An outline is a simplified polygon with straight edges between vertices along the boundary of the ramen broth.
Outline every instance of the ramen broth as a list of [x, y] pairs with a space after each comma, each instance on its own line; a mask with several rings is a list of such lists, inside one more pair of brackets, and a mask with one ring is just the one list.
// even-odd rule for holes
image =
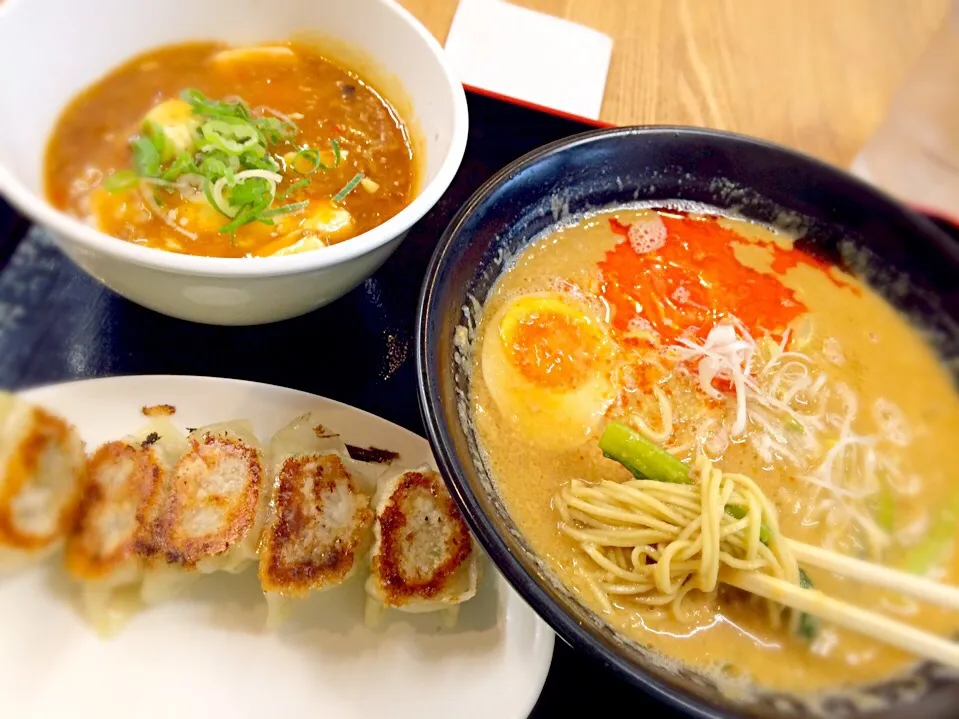
[[[870, 683], [901, 671], [916, 658], [871, 639], [823, 623], [812, 637], [801, 636], [787, 626], [774, 627], [760, 602], [734, 589], [686, 594], [679, 617], [665, 607], [647, 607], [631, 596], [610, 595], [611, 612], [595, 594], [587, 577], [597, 578], [597, 566], [560, 530], [553, 497], [571, 481], [629, 480], [632, 475], [600, 453], [596, 437], [610, 420], [645, 422], [645, 433], [662, 433], [665, 425], [658, 396], [668, 399], [673, 431], [661, 444], [685, 462], [704, 452], [723, 470], [751, 476], [775, 505], [783, 536], [959, 583], [951, 512], [959, 492], [952, 475], [959, 464], [959, 402], [950, 377], [917, 331], [871, 289], [793, 248], [792, 238], [745, 221], [642, 210], [594, 215], [539, 239], [500, 278], [486, 301], [473, 352], [472, 417], [490, 472], [510, 514], [535, 551], [580, 600], [627, 637], [681, 663], [721, 678], [792, 692], [808, 692]], [[778, 445], [763, 438], [797, 430], [773, 418], [750, 420], [744, 437], [728, 436], [735, 408], [732, 386], [713, 381], [718, 399], [703, 390], [694, 363], [674, 361], [670, 353], [684, 338], [701, 345], [712, 326], [732, 321], [738, 312], [751, 320], [737, 325], [737, 337], [749, 332], [761, 362], [778, 351], [798, 352], [802, 360], [780, 380], [799, 388], [789, 401], [815, 403], [817, 395], [828, 397], [820, 449], [788, 460], [782, 456], [802, 443]], [[957, 629], [959, 617], [811, 569], [814, 585], [828, 594], [941, 634]], [[868, 471], [880, 477], [850, 504], [859, 516], [837, 507], [836, 489], [868, 449], [874, 451]], [[822, 469], [830, 449], [841, 442], [855, 452]], [[800, 364], [810, 373], [802, 390]], [[725, 240], [729, 252], [708, 245]], [[503, 342], [502, 353], [486, 345]]]
[[123, 241], [174, 252], [215, 257], [266, 256], [292, 254], [346, 241], [388, 220], [411, 202], [415, 183], [412, 145], [405, 124], [391, 104], [352, 71], [336, 65], [307, 43], [289, 42], [235, 49], [219, 43], [198, 42], [162, 47], [132, 59], [89, 87], [69, 104], [57, 122], [47, 150], [45, 176], [47, 195], [53, 204]]

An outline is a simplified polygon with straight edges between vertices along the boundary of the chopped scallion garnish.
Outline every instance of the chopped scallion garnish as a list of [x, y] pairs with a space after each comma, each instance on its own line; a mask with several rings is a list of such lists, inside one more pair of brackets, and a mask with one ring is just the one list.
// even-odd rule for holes
[[182, 99], [191, 105], [195, 114], [218, 119], [233, 118], [249, 121], [251, 117], [249, 109], [243, 101], [239, 99], [231, 102], [225, 101], [210, 100], [197, 89], [186, 89], [181, 94]]
[[[818, 633], [818, 622], [815, 617], [806, 613], [801, 613], [799, 617], [798, 628], [798, 632], [804, 639], [814, 639]], [[799, 568], [799, 580], [800, 586], [804, 589], [815, 589], [814, 585], [811, 579], [805, 571]]]
[[203, 191], [208, 203], [215, 209], [226, 217], [231, 217], [226, 208], [222, 206], [216, 199], [213, 193], [213, 187], [215, 183], [210, 177], [206, 177], [203, 186]]
[[300, 188], [308, 186], [312, 181], [308, 178], [302, 178], [288, 187], [285, 191], [277, 195], [277, 199], [284, 199]]
[[115, 172], [103, 180], [102, 185], [109, 193], [116, 193], [130, 189], [136, 186], [139, 181], [137, 174], [131, 170], [128, 169]]
[[254, 120], [254, 125], [263, 135], [269, 144], [278, 144], [283, 141], [287, 141], [292, 139], [298, 131], [298, 127], [291, 121], [287, 122], [274, 117], [266, 117]]
[[334, 168], [338, 167], [342, 160], [342, 155], [339, 143], [336, 139], [331, 139], [330, 142], [334, 157]]
[[334, 202], [340, 202], [356, 188], [365, 176], [363, 172], [359, 172], [332, 198]]
[[264, 211], [261, 215], [262, 218], [268, 218], [293, 213], [305, 208], [309, 205], [309, 201], [303, 201], [301, 202], [293, 203], [271, 209]]
[[168, 152], [172, 155], [172, 148], [168, 150], [166, 137], [161, 126], [157, 123], [153, 121], [148, 120], [143, 123], [143, 132], [145, 136], [155, 148], [160, 159], [162, 160]]
[[205, 147], [210, 146], [232, 155], [240, 156], [248, 152], [258, 157], [265, 155], [266, 149], [261, 143], [261, 138], [254, 125], [243, 123], [232, 123], [221, 120], [209, 120], [200, 127], [202, 139], [199, 150], [203, 151]]
[[131, 141], [134, 168], [137, 174], [141, 177], [157, 177], [160, 173], [160, 156], [154, 144], [148, 138], [140, 136]]
[[[166, 192], [179, 191], [192, 198], [201, 187], [207, 202], [228, 220], [219, 231], [232, 235], [240, 227], [253, 222], [274, 225], [272, 218], [300, 211], [310, 203], [306, 200], [278, 206], [274, 203], [309, 185], [310, 179], [303, 177], [291, 183], [284, 193], [277, 195], [277, 186], [285, 180], [281, 172], [281, 159], [294, 152], [293, 160], [282, 167], [291, 167], [303, 175], [330, 168], [322, 162], [320, 150], [293, 144], [299, 129], [293, 121], [273, 111], [257, 110], [256, 115], [242, 99], [215, 100], [194, 89], [184, 89], [179, 96], [191, 107], [192, 118], [171, 117], [161, 112], [144, 121], [139, 135], [131, 139], [132, 169], [118, 171], [103, 181], [104, 188], [114, 193], [135, 186], [141, 180], [146, 180]], [[336, 140], [330, 140], [334, 166], [339, 166], [345, 154]], [[354, 179], [339, 194], [345, 197], [359, 180]], [[278, 116], [263, 116], [263, 112], [270, 112]]]
[[263, 178], [255, 177], [238, 182], [230, 188], [228, 199], [231, 205], [235, 206], [242, 206], [247, 205], [256, 206], [272, 200], [271, 192], [269, 182]]
[[193, 156], [188, 153], [182, 153], [176, 157], [169, 167], [162, 173], [161, 179], [172, 182], [184, 174], [203, 174], [195, 164]]
[[221, 156], [217, 153], [211, 153], [202, 160], [199, 165], [199, 172], [209, 179], [214, 180], [226, 177], [229, 181], [233, 181], [234, 170], [238, 169], [239, 163], [237, 162], [235, 168], [227, 155]]
[[219, 231], [225, 234], [234, 234], [238, 228], [246, 224], [253, 222], [257, 219], [257, 214], [255, 209], [251, 207], [245, 207], [237, 214], [231, 222], [221, 227]]
[[[321, 162], [319, 149], [311, 148], [302, 148], [295, 154], [291, 163], [293, 169], [302, 174], [311, 174], [320, 169], [327, 170], [328, 168]], [[309, 164], [309, 169], [302, 169], [298, 166], [298, 162], [301, 158]]]
[[274, 172], [279, 171], [279, 165], [272, 155], [266, 154], [259, 156], [255, 153], [247, 152], [241, 155], [239, 159], [242, 166], [246, 169], [262, 169]]

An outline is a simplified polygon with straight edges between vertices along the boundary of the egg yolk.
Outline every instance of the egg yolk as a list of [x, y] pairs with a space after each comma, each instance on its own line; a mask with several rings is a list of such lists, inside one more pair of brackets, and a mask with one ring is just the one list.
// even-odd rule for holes
[[587, 316], [577, 312], [561, 301], [532, 298], [526, 303], [521, 298], [500, 325], [500, 336], [509, 361], [525, 379], [541, 387], [563, 391], [571, 390], [582, 384], [591, 372], [604, 343], [600, 332]]

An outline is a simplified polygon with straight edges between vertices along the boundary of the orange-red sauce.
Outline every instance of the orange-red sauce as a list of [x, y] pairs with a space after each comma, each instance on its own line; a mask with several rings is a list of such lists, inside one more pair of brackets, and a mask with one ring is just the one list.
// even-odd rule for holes
[[[661, 216], [667, 232], [665, 243], [658, 249], [641, 253], [625, 240], [606, 254], [599, 266], [603, 274], [602, 294], [614, 310], [613, 325], [624, 331], [637, 319], [647, 322], [663, 341], [670, 341], [684, 334], [704, 334], [721, 318], [735, 315], [754, 335], [763, 330], [780, 333], [788, 323], [806, 310], [794, 291], [786, 287], [776, 275], [764, 273], [745, 265], [736, 258], [735, 249], [743, 240], [736, 232], [721, 225], [716, 217], [701, 218]], [[802, 263], [819, 263], [815, 259], [796, 249], [787, 250], [770, 245], [777, 271]], [[609, 221], [613, 231], [625, 235], [629, 228], [614, 218]]]

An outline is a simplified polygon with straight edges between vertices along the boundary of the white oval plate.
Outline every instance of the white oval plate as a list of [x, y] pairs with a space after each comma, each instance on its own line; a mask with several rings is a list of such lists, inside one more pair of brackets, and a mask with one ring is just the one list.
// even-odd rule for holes
[[[218, 574], [199, 580], [191, 594], [137, 615], [117, 638], [103, 639], [94, 634], [77, 613], [76, 591], [55, 562], [0, 581], [0, 715], [20, 718], [65, 716], [142, 718], [307, 717], [526, 717], [540, 694], [552, 658], [553, 634], [484, 558], [484, 575], [477, 598], [462, 606], [459, 622], [453, 630], [440, 630], [437, 616], [390, 612], [384, 626], [373, 632], [363, 624], [364, 593], [361, 580], [309, 599], [278, 632], [263, 629], [266, 610], [254, 569], [235, 576]], [[91, 450], [104, 441], [118, 438], [144, 424], [143, 405], [170, 404], [176, 406], [175, 423], [185, 428], [233, 418], [249, 418], [263, 441], [300, 413], [315, 409], [348, 443], [398, 450], [403, 467], [434, 463], [426, 440], [373, 415], [333, 401], [285, 388], [228, 379], [178, 376], [129, 376], [60, 384], [26, 391], [21, 396], [64, 416], [76, 425]]]

